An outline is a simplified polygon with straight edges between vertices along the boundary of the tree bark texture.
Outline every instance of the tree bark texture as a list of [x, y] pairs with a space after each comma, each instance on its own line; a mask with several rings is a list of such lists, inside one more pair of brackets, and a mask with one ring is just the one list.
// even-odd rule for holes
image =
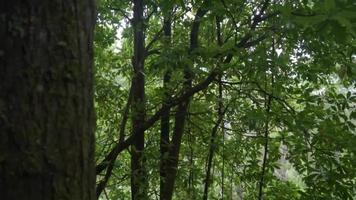
[[95, 200], [94, 141], [94, 124], [92, 74], [92, 39], [95, 20], [95, 0], [78, 0], [74, 1], [54, 0], [49, 1], [29, 0], [2, 1], [0, 8], [0, 189], [1, 199], [8, 200]]

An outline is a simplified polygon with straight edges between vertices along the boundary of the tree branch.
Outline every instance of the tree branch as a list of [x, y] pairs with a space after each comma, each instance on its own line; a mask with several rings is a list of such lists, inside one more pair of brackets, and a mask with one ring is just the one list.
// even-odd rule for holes
[[[172, 99], [164, 105], [153, 115], [146, 121], [140, 129], [144, 131], [148, 129], [154, 125], [160, 118], [163, 113], [169, 109], [185, 101], [191, 97], [195, 94], [207, 88], [216, 78], [221, 72], [219, 68], [214, 68], [210, 73], [206, 79], [196, 85], [192, 87], [181, 95], [176, 97], [172, 97]], [[116, 159], [117, 155], [127, 148], [132, 144], [133, 140], [134, 140], [132, 135], [123, 142], [117, 144], [109, 153], [102, 162], [97, 165], [96, 170], [97, 174], [101, 173], [109, 164], [111, 160]], [[206, 14], [208, 10], [202, 8], [197, 11], [197, 13], [193, 23], [191, 34], [191, 40], [190, 50], [191, 49], [198, 46], [198, 40], [194, 38], [197, 37], [200, 19]], [[259, 38], [254, 41], [248, 42], [248, 40], [253, 36], [249, 33], [239, 41], [236, 45], [237, 48], [244, 48], [249, 47], [255, 45], [264, 39], [266, 36]], [[230, 54], [225, 58], [224, 63], [229, 63], [232, 59], [234, 55]]]

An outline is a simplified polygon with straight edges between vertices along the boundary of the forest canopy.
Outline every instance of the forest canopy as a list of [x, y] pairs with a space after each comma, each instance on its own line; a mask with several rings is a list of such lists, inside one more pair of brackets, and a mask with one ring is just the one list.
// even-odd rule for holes
[[356, 199], [356, 3], [352, 0], [135, 0], [131, 1], [99, 0], [97, 4], [98, 14], [94, 38], [96, 132], [96, 150], [97, 196], [101, 199], [159, 199], [163, 200], [178, 199], [229, 199], [233, 200], [264, 199], [272, 200], [293, 199]]

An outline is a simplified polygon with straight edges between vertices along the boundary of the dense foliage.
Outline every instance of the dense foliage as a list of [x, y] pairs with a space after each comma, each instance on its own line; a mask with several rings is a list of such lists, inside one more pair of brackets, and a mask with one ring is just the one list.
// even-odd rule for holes
[[[173, 177], [174, 188], [173, 199], [253, 199], [355, 199], [356, 193], [356, 81], [356, 3], [352, 0], [209, 0], [144, 0], [143, 20], [135, 18], [133, 7], [138, 1], [99, 0], [98, 5], [98, 18], [95, 39], [95, 103], [97, 115], [97, 166], [105, 166], [98, 173], [98, 186], [101, 199], [130, 199], [130, 177], [133, 173], [130, 158], [135, 148], [129, 148], [133, 124], [138, 108], [145, 111], [145, 145], [141, 161], [146, 175], [140, 184], [145, 185], [148, 199], [159, 199], [160, 191], [169, 180], [162, 180], [162, 163], [174, 156], [174, 148], [178, 153], [177, 174]], [[134, 34], [141, 30], [145, 35], [144, 71], [135, 72], [133, 64], [135, 57]], [[143, 102], [132, 101], [132, 83], [139, 72], [145, 77], [144, 93], [145, 97]], [[162, 144], [162, 134], [167, 130], [168, 134], [168, 144]], [[128, 144], [121, 150], [113, 156], [113, 149], [123, 144]], [[179, 133], [177, 127], [183, 130], [180, 140], [175, 138]], [[135, 28], [138, 22], [142, 24], [142, 29]], [[185, 115], [182, 101], [187, 103]]]

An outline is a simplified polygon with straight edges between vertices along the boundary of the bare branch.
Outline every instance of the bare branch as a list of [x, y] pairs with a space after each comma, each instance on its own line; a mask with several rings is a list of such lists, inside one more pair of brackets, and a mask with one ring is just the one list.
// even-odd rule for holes
[[120, 8], [109, 6], [108, 8], [111, 10], [118, 12], [123, 16], [131, 23], [132, 23], [132, 18], [131, 18], [127, 15], [126, 11]]

